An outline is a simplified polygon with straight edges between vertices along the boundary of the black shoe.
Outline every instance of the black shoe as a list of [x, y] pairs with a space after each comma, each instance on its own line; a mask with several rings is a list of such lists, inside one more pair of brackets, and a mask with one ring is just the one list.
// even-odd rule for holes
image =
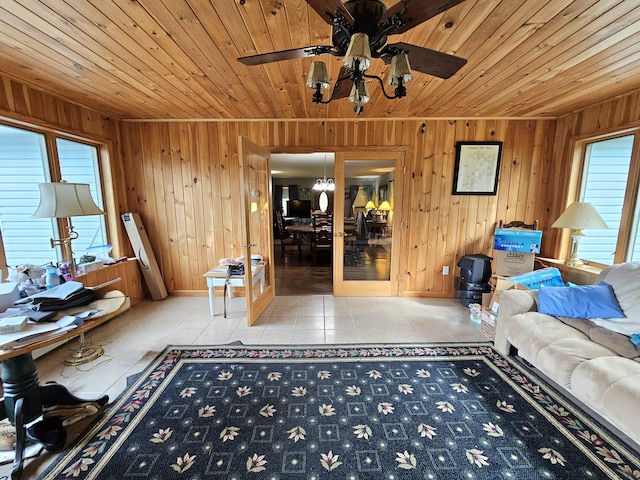
[[63, 426], [61, 417], [53, 416], [42, 420], [30, 426], [27, 430], [27, 437], [28, 439], [42, 444], [45, 450], [50, 451], [56, 451], [62, 449], [66, 442], [66, 432]]

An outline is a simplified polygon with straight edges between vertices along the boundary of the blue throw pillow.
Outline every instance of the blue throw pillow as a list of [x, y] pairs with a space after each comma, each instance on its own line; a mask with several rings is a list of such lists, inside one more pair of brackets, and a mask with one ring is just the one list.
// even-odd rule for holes
[[549, 287], [541, 286], [539, 291], [538, 308], [539, 312], [555, 316], [589, 319], [594, 318], [624, 318], [625, 316], [620, 307], [611, 286], [602, 281], [599, 285], [589, 285], [569, 287]]

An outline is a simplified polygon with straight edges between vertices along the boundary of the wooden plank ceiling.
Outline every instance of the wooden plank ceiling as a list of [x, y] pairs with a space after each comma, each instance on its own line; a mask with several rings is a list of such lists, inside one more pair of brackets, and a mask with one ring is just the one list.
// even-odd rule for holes
[[[311, 103], [311, 91], [305, 85], [311, 57], [249, 67], [237, 62], [236, 57], [313, 45], [331, 45], [331, 27], [303, 0], [7, 0], [0, 3], [0, 71], [7, 76], [121, 119], [155, 119], [352, 118], [356, 116], [347, 98], [324, 106]], [[640, 88], [640, 2], [633, 0], [467, 0], [403, 34], [391, 36], [389, 41], [409, 43], [466, 58], [469, 62], [454, 76], [446, 80], [415, 72], [406, 99], [385, 100], [376, 84], [371, 86], [371, 102], [360, 116], [364, 118], [439, 117], [556, 117]], [[324, 55], [333, 83], [338, 74], [341, 59]], [[385, 78], [389, 67], [377, 58], [368, 72]], [[388, 7], [397, 0], [383, 0]]]

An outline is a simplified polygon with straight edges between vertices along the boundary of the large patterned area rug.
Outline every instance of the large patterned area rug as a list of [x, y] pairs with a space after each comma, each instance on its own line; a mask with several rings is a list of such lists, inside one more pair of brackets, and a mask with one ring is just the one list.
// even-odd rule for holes
[[521, 364], [500, 356], [489, 344], [370, 345], [289, 347], [209, 346], [169, 346], [111, 406], [105, 415], [72, 447], [62, 454], [41, 479], [238, 479], [309, 480], [334, 479], [357, 480], [430, 479], [640, 479], [640, 465], [637, 454]]

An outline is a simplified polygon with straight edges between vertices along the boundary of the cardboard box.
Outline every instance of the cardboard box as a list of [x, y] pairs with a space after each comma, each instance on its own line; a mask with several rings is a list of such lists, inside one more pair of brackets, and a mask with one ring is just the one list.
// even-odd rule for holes
[[481, 333], [488, 337], [489, 339], [493, 340], [495, 337], [495, 331], [497, 319], [497, 314], [489, 310], [483, 310], [480, 316], [481, 321], [480, 328]]
[[494, 250], [498, 250], [514, 252], [531, 253], [540, 253], [540, 248], [542, 233], [540, 230], [513, 229], [496, 229], [494, 233]]
[[97, 270], [103, 267], [104, 265], [104, 260], [94, 260], [96, 261], [84, 263], [77, 266], [78, 270], [81, 274], [85, 274], [89, 272]]
[[535, 255], [534, 253], [528, 253], [500, 250], [495, 250], [494, 252], [495, 266], [495, 273], [501, 276], [508, 277], [533, 271]]
[[564, 282], [558, 269], [554, 267], [550, 267], [537, 270], [531, 272], [515, 276], [508, 277], [506, 280], [512, 282], [525, 286], [531, 290], [535, 290], [539, 289], [540, 285], [551, 286], [565, 286]]
[[25, 328], [27, 321], [28, 317], [25, 315], [22, 316], [8, 317], [0, 319], [0, 334], [11, 333], [21, 331]]

